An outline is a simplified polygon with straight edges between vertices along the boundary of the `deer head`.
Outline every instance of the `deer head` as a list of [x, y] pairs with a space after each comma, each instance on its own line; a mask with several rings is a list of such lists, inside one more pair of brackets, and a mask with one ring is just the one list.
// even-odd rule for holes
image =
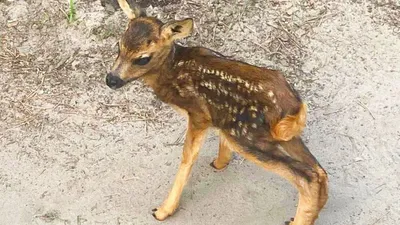
[[131, 8], [125, 0], [117, 0], [120, 6], [129, 19], [129, 22], [126, 30], [120, 39], [118, 45], [118, 56], [111, 70], [106, 77], [106, 83], [110, 88], [117, 89], [129, 82], [153, 74], [158, 74], [161, 67], [173, 50], [175, 40], [187, 37], [192, 33], [193, 27], [193, 23], [192, 19], [187, 19], [176, 21], [172, 21], [164, 23], [156, 18], [147, 16], [138, 8]]

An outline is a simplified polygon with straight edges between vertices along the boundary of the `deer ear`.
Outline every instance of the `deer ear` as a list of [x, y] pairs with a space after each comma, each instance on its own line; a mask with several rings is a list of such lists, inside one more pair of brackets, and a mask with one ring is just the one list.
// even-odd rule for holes
[[161, 30], [161, 34], [164, 38], [168, 39], [173, 40], [184, 38], [190, 35], [191, 35], [193, 28], [193, 20], [189, 18], [187, 19], [177, 21], [173, 21], [169, 22], [162, 26]]
[[130, 20], [134, 19], [138, 17], [145, 16], [145, 13], [141, 9], [137, 7], [131, 8], [131, 7], [127, 1], [128, 0], [118, 0], [118, 3], [120, 7]]

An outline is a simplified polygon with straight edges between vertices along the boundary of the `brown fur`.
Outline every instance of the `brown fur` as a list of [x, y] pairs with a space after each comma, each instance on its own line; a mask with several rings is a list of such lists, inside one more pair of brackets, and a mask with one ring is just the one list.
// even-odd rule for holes
[[288, 141], [292, 139], [293, 137], [298, 136], [300, 135], [305, 126], [306, 120], [306, 105], [302, 104], [299, 111], [296, 115], [289, 115], [283, 118], [276, 124], [275, 124], [271, 130], [271, 134], [272, 136], [275, 140], [284, 141]]
[[[176, 108], [188, 117], [188, 126], [181, 164], [173, 186], [168, 196], [161, 206], [155, 209], [154, 215], [156, 219], [163, 220], [174, 213], [178, 205], [181, 194], [208, 128], [213, 127], [220, 131], [220, 147], [218, 156], [210, 165], [219, 170], [226, 168], [231, 158], [231, 151], [235, 151], [256, 164], [280, 175], [293, 184], [299, 190], [299, 204], [293, 225], [312, 225], [326, 202], [328, 193], [326, 173], [299, 137], [306, 123], [306, 107], [297, 93], [288, 83], [285, 78], [279, 71], [253, 66], [243, 62], [226, 59], [220, 54], [208, 49], [199, 47], [184, 47], [174, 44], [174, 40], [188, 36], [193, 28], [193, 20], [172, 21], [165, 24], [154, 18], [148, 17], [134, 18], [130, 22], [127, 30], [120, 41], [120, 52], [111, 73], [126, 82], [140, 78], [153, 89], [158, 98]], [[135, 65], [135, 60], [151, 55], [151, 59], [146, 65]]]

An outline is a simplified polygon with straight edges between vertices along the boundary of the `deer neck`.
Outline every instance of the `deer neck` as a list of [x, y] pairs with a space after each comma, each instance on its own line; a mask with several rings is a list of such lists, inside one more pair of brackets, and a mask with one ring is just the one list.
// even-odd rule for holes
[[169, 95], [168, 90], [168, 88], [165, 88], [165, 85], [171, 82], [176, 76], [173, 69], [173, 65], [175, 64], [175, 60], [180, 51], [185, 47], [175, 44], [173, 44], [166, 58], [160, 61], [161, 66], [157, 70], [151, 71], [143, 78], [143, 82], [148, 86], [153, 89], [155, 93], [161, 100], [165, 100], [165, 95]]

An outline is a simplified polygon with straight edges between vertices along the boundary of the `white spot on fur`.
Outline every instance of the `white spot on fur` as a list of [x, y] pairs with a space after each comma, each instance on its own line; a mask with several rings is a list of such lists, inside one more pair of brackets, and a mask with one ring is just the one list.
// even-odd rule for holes
[[[182, 66], [184, 63], [184, 61], [179, 61], [177, 65], [180, 66]], [[140, 57], [143, 58], [143, 55]], [[148, 56], [147, 55], [147, 57], [148, 57]]]

